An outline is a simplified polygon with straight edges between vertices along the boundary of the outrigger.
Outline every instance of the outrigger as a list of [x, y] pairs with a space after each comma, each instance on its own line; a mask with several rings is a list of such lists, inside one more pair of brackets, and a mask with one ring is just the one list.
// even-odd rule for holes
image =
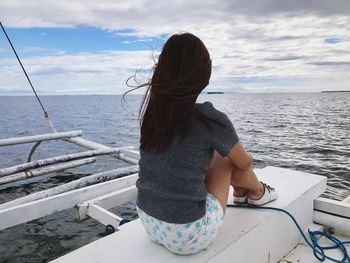
[[[21, 165], [0, 169], [0, 180], [5, 184], [44, 174], [43, 171], [52, 172], [92, 162], [95, 155], [108, 154], [126, 162], [129, 166], [95, 174], [49, 189], [31, 194], [0, 205], [0, 230], [55, 213], [75, 206], [79, 218], [83, 219], [90, 216], [115, 232], [57, 259], [51, 262], [115, 262], [117, 258], [119, 262], [277, 262], [318, 262], [311, 250], [302, 238], [298, 230], [288, 216], [278, 212], [269, 210], [229, 208], [226, 213], [224, 223], [213, 246], [208, 250], [192, 256], [177, 256], [151, 241], [143, 230], [140, 220], [135, 220], [126, 224], [126, 220], [108, 210], [130, 201], [135, 201], [137, 194], [135, 183], [138, 177], [138, 165], [139, 153], [136, 146], [113, 148], [80, 137], [81, 131], [57, 133], [0, 140], [1, 147], [22, 143], [34, 143], [34, 145], [47, 140], [65, 140], [89, 149], [88, 151], [60, 156], [43, 160], [31, 161]], [[321, 197], [326, 188], [326, 177], [277, 167], [266, 167], [255, 171], [258, 176], [278, 189], [280, 196], [272, 205], [277, 209], [283, 209], [291, 213], [300, 226], [301, 230], [307, 234], [307, 229], [332, 232], [342, 240], [350, 238], [350, 196], [341, 202]], [[342, 260], [337, 250], [332, 250], [327, 255], [340, 259], [334, 262], [350, 262]], [[320, 243], [327, 242], [323, 236]], [[233, 203], [231, 198], [229, 204]]]

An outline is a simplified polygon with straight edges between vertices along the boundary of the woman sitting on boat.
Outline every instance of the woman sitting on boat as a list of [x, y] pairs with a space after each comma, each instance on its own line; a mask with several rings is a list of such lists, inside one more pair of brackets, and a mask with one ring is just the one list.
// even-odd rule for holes
[[235, 203], [257, 205], [263, 205], [276, 199], [277, 195], [275, 189], [258, 180], [252, 168], [253, 159], [240, 142], [233, 126], [226, 114], [217, 110], [211, 102], [196, 103], [197, 97], [209, 83], [212, 67], [210, 56], [206, 47], [199, 38], [189, 33], [171, 35], [165, 44], [154, 68], [153, 76], [148, 83], [138, 86], [147, 88], [140, 111], [141, 129], [139, 170], [139, 177], [137, 181], [138, 195], [136, 204], [138, 214], [149, 237], [155, 242], [163, 245], [173, 253], [184, 255], [196, 253], [209, 247], [213, 242], [223, 221], [227, 203], [230, 185], [234, 188], [233, 197]]

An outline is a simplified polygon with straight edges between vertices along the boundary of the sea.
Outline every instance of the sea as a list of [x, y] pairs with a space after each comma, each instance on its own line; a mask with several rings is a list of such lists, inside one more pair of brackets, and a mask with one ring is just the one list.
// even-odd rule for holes
[[[201, 94], [198, 98], [198, 102], [210, 101], [217, 109], [226, 113], [232, 122], [241, 141], [254, 158], [254, 168], [274, 166], [327, 176], [329, 185], [323, 196], [336, 200], [341, 200], [350, 195], [350, 93], [333, 93], [221, 94]], [[61, 132], [66, 131], [83, 130], [83, 137], [113, 147], [132, 145], [138, 145], [140, 136], [138, 115], [143, 95], [126, 95], [125, 100], [119, 95], [91, 95], [89, 96], [42, 96], [41, 100], [57, 130]], [[106, 235], [106, 230], [103, 225], [90, 218], [78, 221], [76, 209], [68, 209], [58, 213], [0, 231], [0, 262], [46, 262], [65, 254]], [[45, 119], [41, 108], [34, 96], [0, 96], [0, 138], [6, 138], [48, 133], [52, 132]], [[99, 172], [126, 166], [124, 162], [108, 156], [97, 157], [96, 163], [14, 183], [0, 186], [0, 204], [32, 193], [66, 183]], [[84, 151], [85, 149], [61, 140], [43, 142], [34, 153], [33, 160], [42, 159], [69, 153]], [[32, 144], [0, 147], [0, 169], [25, 162]], [[137, 218], [135, 203], [130, 202], [111, 210], [122, 217], [131, 220]]]

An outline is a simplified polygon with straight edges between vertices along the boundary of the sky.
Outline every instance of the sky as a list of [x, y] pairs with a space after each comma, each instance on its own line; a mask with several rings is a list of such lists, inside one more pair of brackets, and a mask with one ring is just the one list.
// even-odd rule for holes
[[[190, 32], [200, 37], [209, 50], [213, 64], [212, 77], [206, 91], [240, 92], [245, 93], [286, 92], [318, 92], [324, 90], [350, 90], [350, 0], [215, 0], [201, 1], [183, 0], [171, 1], [151, 0], [119, 1], [105, 0], [94, 1], [86, 0], [40, 0], [0, 0], [0, 20], [5, 27], [39, 95], [112, 94], [121, 94], [130, 89], [124, 82], [137, 71], [137, 82], [145, 83], [152, 73], [152, 68], [163, 45], [169, 36], [176, 33]], [[31, 90], [22, 71], [2, 32], [0, 32], [0, 95], [32, 95]], [[132, 93], [145, 93], [141, 89]]]

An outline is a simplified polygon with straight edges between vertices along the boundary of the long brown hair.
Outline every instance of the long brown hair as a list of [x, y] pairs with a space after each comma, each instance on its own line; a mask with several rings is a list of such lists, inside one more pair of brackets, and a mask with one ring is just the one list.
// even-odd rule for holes
[[213, 122], [221, 125], [218, 121], [213, 120], [196, 109], [195, 104], [197, 98], [200, 93], [209, 83], [212, 67], [209, 53], [203, 42], [197, 37], [190, 33], [184, 33], [182, 34], [174, 34], [165, 43], [158, 59], [158, 63], [154, 65], [152, 78], [146, 83], [138, 85], [137, 88], [142, 87], [147, 87], [140, 109], [139, 115], [141, 130], [140, 149], [146, 152], [153, 153], [159, 153], [164, 151], [168, 148], [175, 137], [179, 135], [180, 141], [187, 135], [196, 131], [196, 119], [198, 119], [210, 127]]

